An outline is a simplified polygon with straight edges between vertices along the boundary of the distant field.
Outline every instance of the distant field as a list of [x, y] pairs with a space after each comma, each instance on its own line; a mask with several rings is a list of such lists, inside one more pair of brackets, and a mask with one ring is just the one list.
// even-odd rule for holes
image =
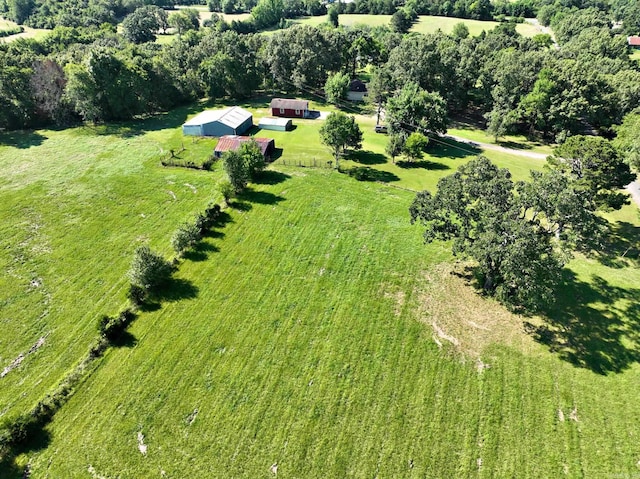
[[[409, 225], [407, 209], [417, 189], [435, 187], [436, 181], [478, 153], [456, 143], [434, 145], [422, 163], [393, 165], [383, 152], [387, 136], [373, 133], [373, 117], [357, 117], [365, 133], [362, 152], [343, 162], [345, 167], [370, 167], [378, 171], [378, 182], [359, 181], [331, 170], [284, 166], [283, 161], [331, 159], [317, 138], [321, 120], [294, 120], [294, 132], [258, 132], [275, 138], [283, 157], [229, 209], [226, 224], [209, 237], [180, 266], [175, 297], [139, 315], [124, 346], [108, 351], [94, 372], [56, 416], [38, 446], [18, 458], [20, 464], [31, 463], [31, 478], [66, 477], [268, 478], [277, 476], [308, 478], [435, 477], [511, 478], [632, 476], [637, 473], [640, 408], [636, 395], [640, 377], [637, 299], [640, 289], [637, 248], [613, 262], [578, 256], [571, 264], [557, 304], [546, 317], [520, 318], [478, 295], [453, 269], [448, 243], [422, 244], [421, 227]], [[0, 264], [6, 273], [0, 280], [0, 370], [44, 335], [46, 343], [0, 381], [0, 416], [30, 407], [86, 350], [98, 315], [115, 311], [123, 304], [126, 272], [133, 248], [143, 241], [169, 255], [169, 239], [176, 226], [217, 195], [214, 185], [222, 173], [160, 167], [159, 152], [185, 145], [184, 158], [206, 158], [216, 141], [183, 139], [179, 125], [205, 106], [193, 106], [150, 120], [110, 126], [0, 135]], [[609, 215], [617, 238], [605, 249], [621, 256], [640, 231], [637, 207]], [[517, 180], [543, 163], [516, 156], [488, 153], [498, 164], [509, 167]], [[553, 328], [541, 345], [526, 332], [525, 323]], [[267, 112], [267, 98], [246, 103], [256, 121]]]
[[[24, 27], [24, 31], [21, 33], [13, 35], [6, 37], [0, 38], [0, 42], [5, 41], [12, 41], [19, 38], [31, 38], [40, 39], [47, 35], [51, 31], [46, 29], [35, 29], [25, 26]], [[11, 28], [18, 26], [17, 24], [13, 22], [0, 17], [0, 30]]]
[[640, 49], [636, 49], [630, 54], [630, 58], [633, 60], [640, 60]]
[[[201, 22], [210, 18], [214, 13], [209, 11], [207, 6], [203, 5], [190, 5], [188, 6], [178, 6], [175, 8], [180, 9], [191, 8], [199, 11], [199, 17]], [[217, 15], [223, 17], [225, 21], [230, 22], [234, 20], [239, 21], [245, 20], [251, 17], [250, 13], [229, 14], [219, 13], [217, 11]], [[170, 15], [176, 12], [176, 10], [167, 10]]]
[[[480, 21], [448, 17], [430, 16], [420, 16], [418, 20], [411, 29], [411, 31], [425, 34], [434, 32], [439, 29], [446, 33], [450, 33], [454, 25], [462, 22], [466, 24], [472, 36], [478, 36], [483, 30], [488, 31], [494, 28], [499, 22], [487, 21]], [[391, 15], [346, 14], [341, 14], [339, 17], [340, 24], [345, 26], [357, 24], [364, 24], [372, 26], [383, 25], [390, 25]], [[539, 33], [533, 25], [524, 23], [517, 25], [516, 29], [524, 36], [533, 36]], [[314, 25], [318, 25], [327, 21], [328, 16], [318, 16], [295, 20], [293, 22]]]

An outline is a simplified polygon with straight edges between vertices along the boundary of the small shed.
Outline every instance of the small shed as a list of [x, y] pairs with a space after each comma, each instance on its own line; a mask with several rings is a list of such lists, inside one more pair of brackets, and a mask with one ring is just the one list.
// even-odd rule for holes
[[309, 117], [309, 102], [304, 100], [291, 99], [273, 98], [270, 104], [270, 107], [272, 116], [275, 116], [289, 118], [305, 118]]
[[640, 36], [630, 36], [626, 39], [628, 40], [628, 45], [633, 48], [637, 48], [636, 49], [640, 48]]
[[268, 130], [283, 131], [287, 131], [292, 129], [292, 120], [287, 118], [264, 117], [260, 120], [258, 125], [261, 129]]
[[253, 118], [250, 112], [239, 107], [236, 106], [219, 110], [208, 110], [202, 112], [183, 124], [182, 129], [184, 135], [199, 136], [209, 136], [220, 137], [224, 135], [238, 135], [244, 133], [253, 126]]
[[350, 82], [349, 89], [347, 93], [347, 99], [351, 101], [364, 101], [364, 99], [367, 95], [367, 88], [365, 83], [358, 79], [355, 79]]
[[214, 156], [219, 159], [225, 151], [236, 151], [244, 142], [255, 141], [260, 148], [265, 160], [269, 160], [275, 149], [275, 140], [268, 138], [261, 138], [245, 136], [231, 135], [225, 135], [220, 138], [214, 150]]

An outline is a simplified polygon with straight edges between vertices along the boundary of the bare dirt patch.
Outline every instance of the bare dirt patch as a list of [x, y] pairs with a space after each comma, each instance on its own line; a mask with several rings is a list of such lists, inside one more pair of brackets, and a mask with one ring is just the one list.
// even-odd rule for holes
[[35, 353], [39, 349], [45, 344], [46, 339], [46, 335], [39, 338], [37, 342], [25, 353], [20, 354], [7, 366], [0, 373], [0, 378], [3, 378], [13, 370], [20, 366], [21, 363], [23, 362], [27, 355]]
[[405, 292], [401, 290], [394, 291], [390, 291], [387, 287], [383, 287], [383, 295], [385, 298], [393, 300], [394, 304], [394, 313], [397, 317], [401, 314], [403, 306], [405, 305], [406, 297]]
[[144, 442], [144, 436], [141, 431], [137, 433], [138, 448], [142, 455], [146, 457], [148, 447]]
[[479, 373], [489, 368], [490, 364], [483, 362], [480, 358], [485, 348], [492, 344], [503, 344], [515, 347], [524, 352], [531, 352], [538, 349], [535, 343], [524, 330], [523, 318], [510, 312], [494, 300], [484, 297], [474, 288], [469, 279], [463, 273], [466, 265], [460, 263], [455, 265], [447, 264], [438, 265], [424, 274], [424, 280], [418, 294], [417, 318], [429, 326], [434, 330], [433, 340], [440, 347], [447, 342], [457, 350], [476, 359], [476, 366]]

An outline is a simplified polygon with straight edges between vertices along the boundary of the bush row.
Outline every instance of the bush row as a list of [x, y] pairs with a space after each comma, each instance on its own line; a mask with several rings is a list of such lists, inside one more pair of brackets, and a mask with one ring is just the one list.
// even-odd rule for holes
[[6, 37], [24, 32], [24, 28], [21, 26], [15, 26], [17, 27], [13, 27], [6, 29], [4, 29], [0, 30], [0, 38]]
[[201, 165], [199, 165], [194, 162], [190, 160], [184, 161], [178, 159], [172, 158], [161, 159], [161, 165], [165, 167], [181, 167], [186, 168], [203, 170], [210, 171], [212, 168], [216, 158], [213, 155], [203, 161]]
[[[88, 374], [91, 363], [103, 355], [107, 348], [120, 338], [127, 328], [136, 317], [135, 308], [143, 303], [151, 292], [169, 278], [175, 269], [175, 265], [167, 261], [160, 255], [150, 250], [148, 246], [142, 246], [137, 249], [128, 275], [131, 282], [128, 296], [133, 306], [120, 311], [116, 316], [105, 315], [99, 318], [97, 325], [98, 336], [91, 345], [86, 356], [58, 385], [55, 389], [38, 402], [32, 410], [26, 413], [0, 420], [0, 460], [16, 455], [16, 449], [35, 439], [73, 392], [78, 385]], [[178, 255], [186, 248], [194, 245], [219, 219], [221, 212], [220, 204], [211, 204], [202, 212], [197, 214], [193, 221], [182, 225], [175, 233], [172, 242]]]

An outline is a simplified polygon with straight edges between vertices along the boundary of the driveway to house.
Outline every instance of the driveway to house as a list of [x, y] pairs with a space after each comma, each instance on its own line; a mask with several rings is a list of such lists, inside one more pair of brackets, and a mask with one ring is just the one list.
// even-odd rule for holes
[[640, 207], [640, 181], [636, 180], [630, 184], [625, 187], [637, 205]]
[[503, 147], [499, 145], [475, 142], [458, 136], [448, 134], [443, 137], [452, 139], [460, 143], [464, 143], [477, 148], [481, 148], [487, 150], [492, 150], [539, 160], [546, 160], [548, 154], [541, 153], [524, 150]]
[[[499, 151], [513, 155], [517, 155], [534, 159], [542, 160], [546, 160], [548, 154], [534, 152], [523, 150], [508, 148], [493, 144], [475, 142], [458, 136], [448, 134], [443, 137], [453, 139], [457, 142], [467, 144], [470, 146], [487, 150]], [[640, 207], [640, 181], [636, 180], [625, 187], [636, 204]]]

